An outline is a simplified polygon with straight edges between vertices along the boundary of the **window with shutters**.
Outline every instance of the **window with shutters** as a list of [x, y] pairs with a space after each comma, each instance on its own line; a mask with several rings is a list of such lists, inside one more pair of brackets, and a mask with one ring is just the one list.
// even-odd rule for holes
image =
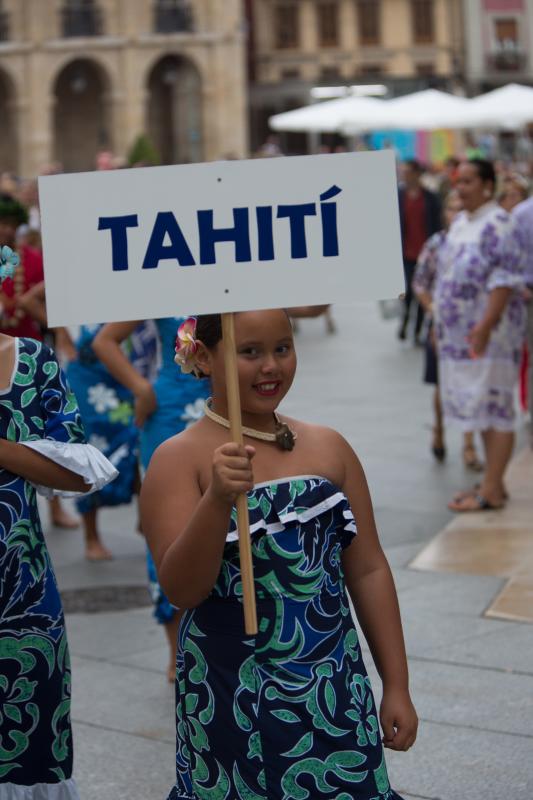
[[362, 45], [376, 45], [380, 43], [381, 35], [381, 4], [380, 0], [357, 0], [357, 11], [359, 34], [359, 40]]
[[317, 7], [318, 39], [321, 47], [337, 47], [339, 43], [339, 6], [337, 0], [327, 0], [319, 3]]
[[434, 0], [411, 0], [411, 10], [412, 18], [413, 38], [414, 42], [418, 44], [433, 43], [435, 38], [434, 21]]
[[278, 49], [298, 48], [300, 39], [299, 22], [299, 8], [295, 2], [290, 3], [281, 3], [276, 6], [274, 11], [275, 25], [275, 42]]
[[93, 0], [65, 0], [61, 10], [62, 34], [65, 37], [80, 37], [97, 36], [101, 35], [103, 31], [101, 10]]

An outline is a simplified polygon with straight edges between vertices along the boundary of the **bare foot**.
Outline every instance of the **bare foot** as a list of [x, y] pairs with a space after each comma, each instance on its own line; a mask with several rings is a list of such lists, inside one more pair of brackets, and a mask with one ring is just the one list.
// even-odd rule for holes
[[85, 554], [85, 558], [90, 561], [101, 561], [112, 560], [113, 558], [112, 552], [99, 542], [92, 542], [86, 545]]
[[73, 529], [78, 528], [80, 524], [80, 519], [68, 513], [62, 507], [52, 513], [51, 520], [52, 525], [59, 528], [68, 529]]
[[176, 673], [175, 666], [171, 664], [168, 668], [167, 673], [167, 678], [169, 683], [172, 684], [175, 682]]

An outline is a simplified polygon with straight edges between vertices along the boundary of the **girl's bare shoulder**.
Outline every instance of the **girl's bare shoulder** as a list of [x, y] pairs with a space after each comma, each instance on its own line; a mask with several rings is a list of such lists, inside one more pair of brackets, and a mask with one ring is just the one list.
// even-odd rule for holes
[[193, 470], [202, 462], [202, 454], [217, 446], [213, 443], [208, 427], [204, 423], [203, 418], [181, 432], [163, 442], [155, 451], [150, 462], [151, 468], [154, 464], [160, 465], [164, 468], [173, 463], [179, 462], [180, 470]]
[[309, 471], [315, 474], [323, 474], [341, 485], [351, 465], [358, 461], [352, 447], [340, 433], [331, 427], [304, 422], [284, 417], [283, 419], [297, 435], [297, 446], [302, 452], [302, 457], [309, 466]]
[[352, 449], [344, 437], [336, 430], [330, 427], [302, 421], [283, 416], [282, 421], [287, 423], [289, 427], [293, 430], [303, 439], [307, 442], [311, 441], [321, 445], [335, 445], [341, 448]]

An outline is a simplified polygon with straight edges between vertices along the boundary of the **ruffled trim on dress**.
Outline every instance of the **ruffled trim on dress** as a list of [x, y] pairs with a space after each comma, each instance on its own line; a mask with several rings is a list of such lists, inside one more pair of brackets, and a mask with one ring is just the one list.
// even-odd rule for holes
[[[118, 471], [104, 455], [96, 448], [90, 444], [74, 443], [66, 443], [48, 439], [38, 439], [19, 442], [60, 465], [83, 477], [85, 483], [91, 486], [90, 490], [84, 493], [65, 490], [58, 490], [50, 487], [33, 484], [39, 493], [48, 498], [55, 496], [70, 497], [79, 497], [99, 490], [108, 483], [118, 476]], [[4, 799], [0, 793], [0, 800]]]
[[[291, 523], [304, 524], [335, 508], [338, 518], [338, 532], [343, 548], [349, 545], [357, 532], [355, 520], [347, 499], [343, 492], [328, 479], [317, 476], [298, 476], [256, 485], [247, 495], [251, 535], [261, 531], [267, 534], [275, 534], [284, 530]], [[238, 541], [238, 533], [235, 508], [233, 509], [226, 542]]]
[[73, 778], [52, 784], [42, 783], [27, 786], [11, 783], [0, 783], [0, 800], [80, 800], [75, 781]]

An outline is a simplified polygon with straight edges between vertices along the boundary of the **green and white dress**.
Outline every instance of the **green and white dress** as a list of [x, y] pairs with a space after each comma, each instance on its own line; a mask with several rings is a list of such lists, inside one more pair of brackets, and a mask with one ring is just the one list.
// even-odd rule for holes
[[[44, 538], [37, 506], [37, 490], [50, 497], [54, 490], [34, 486], [23, 478], [0, 467], [0, 800], [79, 800], [72, 776], [72, 738], [70, 716], [71, 676], [64, 618], [56, 580]], [[0, 437], [23, 444], [82, 476], [93, 491], [99, 489], [116, 475], [116, 471], [97, 449], [86, 444], [75, 397], [69, 390], [53, 353], [46, 345], [31, 339], [15, 339], [16, 352], [15, 365], [9, 386], [0, 391]]]
[[185, 613], [180, 629], [177, 669], [177, 781], [168, 800], [401, 800], [389, 784], [375, 705], [347, 599], [341, 563], [341, 549], [349, 547], [357, 530], [346, 496], [325, 477], [305, 476], [257, 485], [248, 496], [259, 631], [256, 637], [247, 637], [243, 628], [242, 590], [235, 519], [228, 534], [221, 571], [210, 597], [198, 607]]

